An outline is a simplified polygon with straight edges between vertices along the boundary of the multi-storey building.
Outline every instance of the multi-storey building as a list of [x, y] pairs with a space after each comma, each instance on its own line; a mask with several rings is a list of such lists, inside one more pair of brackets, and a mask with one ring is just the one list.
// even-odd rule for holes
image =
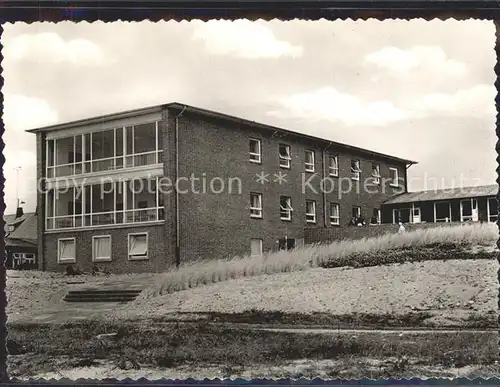
[[171, 103], [158, 106], [29, 130], [37, 135], [38, 219], [39, 261], [41, 270], [60, 270], [69, 265], [76, 265], [83, 270], [90, 270], [94, 265], [115, 272], [161, 271], [188, 261], [247, 255], [301, 245], [305, 227], [345, 227], [353, 216], [363, 216], [368, 221], [381, 222], [380, 205], [392, 196], [406, 192], [407, 168], [415, 162], [186, 105]]

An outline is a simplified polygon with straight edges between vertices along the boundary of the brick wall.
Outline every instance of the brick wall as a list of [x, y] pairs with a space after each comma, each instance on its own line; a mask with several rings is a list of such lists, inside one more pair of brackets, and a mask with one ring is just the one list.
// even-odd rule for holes
[[[390, 233], [397, 233], [399, 229], [399, 225], [395, 224], [380, 224], [380, 225], [357, 227], [322, 228], [311, 228], [305, 229], [305, 244], [318, 243], [323, 243], [348, 239], [357, 239], [377, 237]], [[465, 223], [455, 222], [450, 222], [448, 223], [431, 223], [409, 224], [404, 225], [406, 231], [439, 227], [447, 227], [461, 225]]]
[[[161, 272], [172, 266], [172, 262], [168, 258], [165, 252], [164, 234], [163, 225], [156, 225], [152, 226], [120, 227], [92, 229], [81, 231], [72, 231], [52, 233], [45, 234], [44, 252], [46, 261], [46, 270], [51, 271], [64, 271], [68, 265], [67, 263], [60, 264], [57, 261], [58, 238], [75, 238], [76, 246], [76, 254], [77, 260], [75, 264], [69, 264], [76, 267], [86, 272], [91, 272], [93, 265], [97, 266], [100, 270], [108, 270], [113, 273]], [[136, 260], [132, 261], [128, 260], [128, 233], [148, 232], [148, 254], [150, 258], [146, 260]], [[109, 262], [92, 262], [92, 236], [110, 235], [112, 242], [112, 260]]]
[[[322, 155], [325, 144], [290, 135], [282, 135], [254, 128], [225, 123], [188, 114], [184, 114], [179, 120], [179, 133], [180, 177], [194, 176], [199, 178], [198, 187], [202, 192], [202, 177], [208, 183], [205, 192], [196, 193], [190, 192], [181, 194], [179, 203], [180, 215], [181, 262], [205, 258], [223, 258], [250, 253], [250, 238], [262, 238], [264, 252], [276, 249], [278, 238], [304, 238], [304, 229], [307, 225], [305, 218], [305, 199], [316, 201], [317, 226], [325, 227], [325, 214], [329, 229], [329, 202], [340, 203], [340, 222], [345, 225], [350, 221], [352, 205], [360, 206], [366, 219], [371, 218], [374, 208], [379, 208], [383, 201], [399, 192], [387, 183], [385, 187], [371, 187], [368, 193], [359, 182], [348, 192], [344, 185], [341, 189], [338, 179], [333, 178], [335, 189], [326, 195], [326, 204], [320, 189], [323, 162]], [[389, 164], [381, 160], [374, 160], [360, 154], [348, 153], [343, 150], [330, 147], [328, 151], [339, 154], [339, 175], [345, 179], [344, 183], [350, 184], [350, 163], [352, 158], [361, 159], [362, 179], [371, 175], [372, 161], [380, 164], [382, 177], [389, 178]], [[249, 215], [249, 200], [251, 192], [261, 193], [263, 197], [263, 219], [252, 219]], [[248, 161], [249, 137], [261, 139], [262, 161], [259, 165]], [[281, 195], [291, 196], [293, 211], [291, 222], [280, 220], [279, 199]], [[278, 147], [281, 142], [291, 146], [291, 170], [279, 168]], [[315, 174], [304, 173], [305, 150], [315, 149]], [[209, 183], [214, 178], [221, 178], [227, 189], [221, 193], [211, 193]], [[273, 181], [273, 173], [285, 172], [287, 182], [281, 185]], [[270, 181], [264, 185], [256, 182], [256, 173], [268, 173]], [[231, 193], [228, 188], [230, 178], [241, 178], [241, 192], [235, 182]], [[405, 166], [395, 165], [400, 171], [400, 177], [404, 176]], [[310, 185], [302, 192], [303, 180], [310, 180]], [[166, 173], [173, 174], [169, 166], [165, 166]], [[185, 189], [189, 187], [187, 182], [179, 188]], [[175, 122], [169, 119], [169, 126]], [[179, 114], [175, 111], [169, 115]]]

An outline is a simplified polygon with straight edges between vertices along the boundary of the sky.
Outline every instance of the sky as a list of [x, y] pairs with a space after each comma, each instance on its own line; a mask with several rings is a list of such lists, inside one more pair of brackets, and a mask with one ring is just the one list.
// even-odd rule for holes
[[[409, 20], [251, 22], [246, 20], [230, 21], [78, 23], [26, 23], [5, 24], [1, 40], [3, 48], [4, 143], [6, 185], [4, 195], [8, 213], [15, 212], [17, 191], [26, 211], [34, 211], [36, 204], [36, 172], [35, 135], [24, 132], [31, 128], [175, 101], [214, 110], [264, 123], [417, 161], [408, 171], [410, 191], [496, 183], [495, 82], [494, 24], [488, 21]], [[16, 175], [15, 167], [22, 167]]]

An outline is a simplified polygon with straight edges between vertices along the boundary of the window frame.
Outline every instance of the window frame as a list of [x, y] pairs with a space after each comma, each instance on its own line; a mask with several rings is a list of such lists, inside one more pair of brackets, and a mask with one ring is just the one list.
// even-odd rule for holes
[[[127, 253], [128, 251], [127, 257], [129, 261], [148, 260], [149, 258], [149, 232], [146, 231], [142, 232], [128, 233], [127, 240], [128, 241], [127, 248]], [[146, 237], [146, 254], [144, 255], [131, 255], [130, 252], [131, 237], [136, 236], [141, 236], [143, 235], [147, 236]]]
[[355, 208], [358, 209], [356, 217], [360, 218], [362, 211], [361, 206], [353, 205], [351, 210], [351, 214], [354, 218], [354, 213], [353, 213]]
[[[108, 234], [109, 235], [96, 235], [92, 236], [92, 262], [108, 262], [112, 261], [112, 236]], [[108, 257], [97, 257], [95, 247], [96, 249], [95, 241], [99, 239], [105, 239], [107, 238], [109, 239], [110, 247], [110, 256]]]
[[[312, 224], [316, 224], [317, 223], [316, 208], [316, 202], [317, 201], [313, 200], [306, 199], [306, 212], [305, 210], [306, 216], [306, 223]], [[313, 211], [312, 213], [308, 212], [308, 207], [307, 209], [308, 204], [312, 204], [313, 208], [312, 207]], [[307, 218], [310, 217], [309, 219]]]
[[[305, 172], [315, 173], [315, 163], [316, 162], [315, 155], [315, 151], [313, 150], [305, 150], [305, 159], [304, 166]], [[307, 161], [307, 156], [308, 154], [311, 155], [312, 161], [310, 162]]]
[[[351, 179], [356, 181], [360, 181], [361, 177], [361, 163], [359, 159], [351, 159]], [[357, 170], [354, 170], [353, 167], [353, 163], [357, 163]]]
[[[374, 184], [379, 185], [380, 185], [381, 181], [381, 179], [380, 164], [374, 163], [372, 163], [372, 176]], [[377, 173], [377, 175], [374, 174], [375, 170]]]
[[[291, 146], [288, 144], [283, 143], [279, 143], [278, 145], [278, 149], [279, 163], [280, 168], [289, 169], [291, 168]], [[281, 147], [285, 147], [288, 151], [288, 156], [286, 157], [282, 156], [280, 150]], [[285, 161], [286, 163], [284, 164], [281, 162]]]
[[[280, 209], [280, 219], [283, 221], [291, 221], [292, 219], [292, 212], [293, 210], [291, 198], [290, 196], [286, 196], [282, 195], [281, 194], [279, 203]], [[282, 198], [283, 199], [287, 201], [287, 205], [291, 208], [287, 209], [283, 209], [283, 208], [281, 205]], [[283, 213], [285, 212], [288, 213], [288, 217], [283, 217]]]
[[[251, 163], [260, 164], [262, 163], [262, 142], [259, 138], [250, 137], [249, 140], [249, 146], [252, 142], [256, 142], [258, 146], [258, 153], [252, 152], [251, 152], [249, 148], [249, 160]], [[254, 156], [258, 156], [257, 157], [256, 159], [251, 158]]]
[[[250, 241], [250, 256], [253, 257], [262, 257], [263, 255], [263, 239], [261, 238], [251, 238]], [[252, 242], [255, 241], [259, 241], [260, 250], [260, 254], [253, 254], [252, 251]]]
[[[76, 263], [76, 238], [74, 237], [68, 237], [66, 238], [58, 238], [57, 243], [57, 260], [58, 264], [65, 264]], [[61, 242], [69, 242], [69, 241], [73, 242], [74, 246], [74, 249], [75, 253], [73, 258], [66, 259], [62, 260], [61, 257]]]
[[[395, 179], [391, 177], [391, 181], [390, 186], [393, 187], [399, 187], [399, 169], [396, 167], [389, 167], [389, 172], [391, 176], [392, 172], [395, 172]], [[396, 181], [396, 183], [393, 182]]]
[[[262, 219], [263, 217], [263, 194], [261, 193], [254, 192], [250, 192], [250, 207], [249, 205], [250, 213], [250, 218], [258, 219]], [[252, 196], [256, 196], [259, 200], [260, 208], [258, 207], [252, 207]], [[252, 211], [260, 211], [260, 214], [252, 214]]]
[[[339, 226], [340, 224], [340, 204], [338, 203], [330, 202], [330, 210], [329, 217], [330, 225], [335, 226]], [[335, 217], [331, 214], [333, 214], [332, 208], [335, 207], [337, 208], [338, 217]], [[337, 222], [332, 222], [332, 218], [333, 219], [337, 218]]]
[[[329, 176], [332, 177], [338, 177], [339, 175], [339, 156], [334, 154], [329, 154], [329, 159], [328, 157], [329, 162], [328, 164], [329, 172]], [[336, 168], [332, 168], [331, 164], [331, 160], [335, 160], [336, 166]], [[336, 171], [337, 172], [332, 172], [332, 171]]]

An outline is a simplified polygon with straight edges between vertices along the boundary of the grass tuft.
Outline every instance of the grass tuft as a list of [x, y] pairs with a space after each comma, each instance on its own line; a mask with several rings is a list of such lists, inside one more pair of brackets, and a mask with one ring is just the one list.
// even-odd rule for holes
[[[145, 290], [141, 296], [148, 298], [227, 280], [261, 275], [301, 271], [316, 267], [334, 267], [351, 266], [360, 267], [399, 262], [466, 258], [464, 248], [468, 246], [493, 246], [498, 238], [498, 226], [491, 224], [465, 224], [451, 227], [440, 227], [425, 229], [358, 240], [345, 240], [327, 244], [314, 244], [290, 251], [282, 251], [265, 254], [261, 257], [247, 256], [224, 260], [212, 260], [187, 263], [174, 270], [164, 273], [156, 284]], [[479, 253], [474, 255], [475, 258], [491, 258], [494, 253], [485, 254]], [[474, 254], [469, 253], [469, 258]]]

